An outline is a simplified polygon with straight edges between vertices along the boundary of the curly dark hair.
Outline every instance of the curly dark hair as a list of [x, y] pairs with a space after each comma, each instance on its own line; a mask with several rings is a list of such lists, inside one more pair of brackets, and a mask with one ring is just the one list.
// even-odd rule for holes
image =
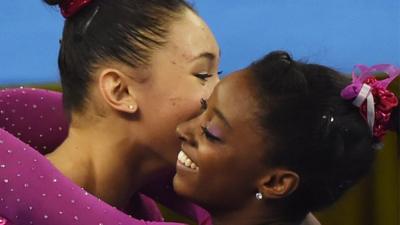
[[[372, 135], [367, 123], [361, 115], [358, 108], [352, 105], [352, 102], [341, 98], [340, 93], [343, 88], [350, 83], [350, 77], [325, 66], [294, 61], [288, 53], [281, 51], [277, 51], [269, 54], [262, 59], [253, 63], [250, 68], [261, 109], [259, 119], [268, 139], [266, 158], [268, 165], [283, 167], [290, 169], [298, 173], [301, 181], [299, 187], [288, 199], [293, 209], [297, 208], [310, 211], [319, 210], [332, 204], [350, 187], [360, 178], [368, 172], [374, 159], [376, 139]], [[398, 114], [393, 112], [392, 121], [398, 121]]]

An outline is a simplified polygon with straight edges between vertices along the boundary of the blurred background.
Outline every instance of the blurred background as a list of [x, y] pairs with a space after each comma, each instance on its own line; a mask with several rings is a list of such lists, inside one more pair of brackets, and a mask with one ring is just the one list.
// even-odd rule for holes
[[[338, 0], [332, 1], [310, 0], [237, 0], [233, 1], [221, 0], [194, 0], [195, 7], [204, 18], [214, 32], [220, 44], [222, 55], [221, 69], [225, 74], [248, 65], [251, 61], [260, 57], [270, 51], [280, 49], [290, 51], [294, 58], [327, 65], [343, 72], [351, 72], [353, 65], [360, 63], [370, 65], [382, 63], [390, 63], [400, 66], [400, 0]], [[49, 8], [39, 0], [14, 0], [12, 1], [3, 1], [0, 7], [0, 86], [35, 86], [59, 89], [58, 81], [57, 57], [63, 22], [57, 8]], [[334, 206], [316, 215], [324, 225], [400, 225], [400, 203], [399, 187], [400, 173], [399, 141], [398, 134], [394, 133], [385, 137], [385, 148], [377, 153], [377, 159], [371, 174], [353, 188]], [[391, 88], [400, 90], [398, 83]]]

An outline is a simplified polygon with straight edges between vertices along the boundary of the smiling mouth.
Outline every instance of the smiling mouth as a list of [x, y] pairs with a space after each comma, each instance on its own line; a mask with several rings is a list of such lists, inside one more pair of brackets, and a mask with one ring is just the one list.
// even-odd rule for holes
[[180, 151], [178, 155], [178, 162], [182, 165], [183, 165], [188, 168], [193, 170], [197, 170], [200, 168], [182, 151]]

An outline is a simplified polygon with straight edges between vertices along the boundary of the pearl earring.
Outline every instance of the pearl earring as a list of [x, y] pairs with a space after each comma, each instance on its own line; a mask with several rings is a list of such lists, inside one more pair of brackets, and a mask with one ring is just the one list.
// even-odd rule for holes
[[258, 200], [262, 200], [263, 197], [261, 193], [259, 192], [257, 193], [256, 194], [256, 199]]
[[133, 110], [134, 108], [134, 106], [132, 105], [130, 105], [128, 106], [130, 110]]

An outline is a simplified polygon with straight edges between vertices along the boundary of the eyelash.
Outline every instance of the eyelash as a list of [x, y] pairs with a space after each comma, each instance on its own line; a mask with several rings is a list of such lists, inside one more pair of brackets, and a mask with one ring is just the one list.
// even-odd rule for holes
[[[214, 76], [214, 74], [204, 73], [197, 73], [199, 74], [194, 74], [194, 76], [202, 80], [203, 81], [207, 81], [207, 79], [213, 76]], [[220, 75], [224, 72], [222, 71], [220, 71], [216, 74], [219, 75]]]
[[207, 110], [208, 106], [208, 104], [206, 100], [202, 98], [200, 101], [201, 105], [200, 109], [203, 111]]
[[204, 135], [208, 140], [212, 142], [221, 141], [221, 139], [217, 137], [212, 134], [211, 134], [207, 128], [208, 127], [202, 126], [201, 127], [202, 131], [202, 135]]

